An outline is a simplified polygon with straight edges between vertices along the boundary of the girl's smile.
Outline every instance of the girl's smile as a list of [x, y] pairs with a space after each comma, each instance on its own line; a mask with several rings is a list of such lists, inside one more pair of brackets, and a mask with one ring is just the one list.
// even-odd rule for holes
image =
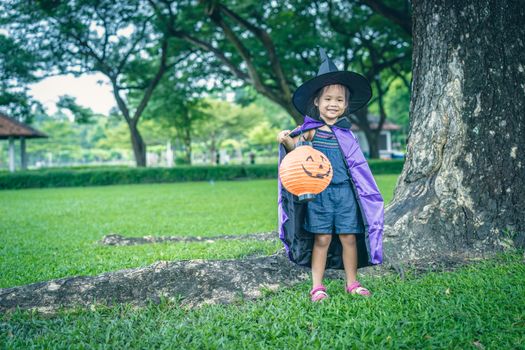
[[343, 115], [347, 105], [346, 97], [344, 88], [340, 85], [329, 85], [323, 89], [323, 92], [320, 97], [315, 100], [314, 104], [318, 107], [320, 116], [325, 122], [326, 124], [331, 125], [335, 123], [339, 117]]

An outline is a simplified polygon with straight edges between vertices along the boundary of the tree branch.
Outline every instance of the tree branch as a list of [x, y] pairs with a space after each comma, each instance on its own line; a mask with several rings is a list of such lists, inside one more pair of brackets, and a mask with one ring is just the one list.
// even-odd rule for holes
[[143, 112], [155, 88], [158, 84], [164, 73], [166, 69], [167, 54], [168, 48], [168, 38], [165, 36], [163, 39], [161, 47], [161, 55], [159, 67], [157, 72], [147, 88], [139, 105], [135, 111], [133, 118], [132, 118], [134, 123], [137, 123], [140, 116]]
[[82, 47], [87, 50], [87, 55], [90, 56], [95, 59], [95, 60], [100, 66], [100, 71], [105, 74], [109, 76], [112, 75], [111, 67], [108, 66], [97, 54], [87, 41], [83, 39], [78, 35], [74, 33], [71, 31], [70, 33], [71, 37], [77, 41], [80, 47]]
[[113, 76], [109, 77], [113, 87], [113, 93], [118, 106], [123, 115], [123, 116], [129, 126], [131, 123], [131, 119], [130, 115], [129, 110], [124, 100], [120, 95], [116, 76]]
[[109, 42], [108, 25], [105, 17], [100, 14], [98, 6], [94, 7], [95, 12], [100, 19], [102, 20], [104, 28], [104, 40], [102, 48], [102, 61], [104, 61], [106, 57], [106, 50], [108, 42]]
[[255, 35], [263, 45], [268, 53], [272, 70], [276, 76], [278, 84], [285, 99], [291, 98], [291, 93], [285, 77], [278, 57], [275, 50], [275, 46], [269, 34], [264, 30], [255, 26], [235, 13], [225, 6], [221, 4], [219, 7], [228, 16], [247, 29]]
[[224, 21], [218, 8], [214, 3], [212, 6], [208, 6], [207, 9], [208, 15], [212, 21], [222, 29], [226, 37], [234, 46], [244, 61], [247, 67], [249, 75], [251, 79], [256, 90], [260, 91], [264, 90], [264, 86], [258, 73], [253, 64], [251, 56], [247, 49], [233, 31]]
[[146, 27], [149, 21], [153, 16], [153, 15], [147, 18], [144, 22], [141, 30], [139, 35], [138, 35], [136, 40], [132, 43], [132, 45], [119, 64], [115, 73], [117, 75], [121, 72], [129, 57], [134, 51], [136, 47], [143, 37], [146, 30]]
[[148, 84], [144, 84], [140, 85], [132, 85], [124, 87], [125, 86], [118, 85], [116, 86], [119, 91], [122, 90], [143, 90], [147, 88], [148, 86]]
[[411, 88], [410, 83], [403, 74], [400, 73], [399, 70], [396, 69], [394, 65], [393, 64], [390, 68], [394, 73], [394, 74], [402, 80], [404, 85], [406, 86], [409, 91], [410, 91]]
[[412, 21], [410, 16], [407, 12], [403, 12], [390, 7], [386, 5], [380, 0], [359, 0], [364, 4], [371, 8], [375, 12], [390, 20], [398, 25], [408, 34], [412, 37]]
[[210, 44], [188, 34], [188, 33], [181, 31], [173, 30], [172, 33], [173, 35], [190, 43], [206, 51], [211, 52], [230, 69], [230, 71], [234, 73], [234, 75], [243, 81], [251, 83], [251, 79], [249, 75], [240, 70], [236, 65], [227, 58], [225, 56], [221, 51], [215, 48]]

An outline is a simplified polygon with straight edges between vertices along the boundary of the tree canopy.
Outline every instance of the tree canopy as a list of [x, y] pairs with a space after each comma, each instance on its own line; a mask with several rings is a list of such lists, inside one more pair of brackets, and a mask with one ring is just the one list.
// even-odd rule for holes
[[[381, 117], [379, 130], [370, 130], [366, 108], [353, 119], [365, 133], [371, 145], [377, 144], [377, 135], [389, 112], [384, 101], [392, 81], [400, 80], [409, 88], [410, 53], [411, 39], [407, 24], [410, 18], [410, 9], [405, 1], [385, 1], [381, 7], [378, 1], [336, 0], [323, 2], [291, 0], [283, 1], [243, 1], [137, 0], [122, 2], [88, 0], [57, 2], [47, 1], [34, 4], [19, 0], [0, 4], [0, 24], [7, 30], [9, 43], [24, 48], [17, 57], [31, 56], [39, 63], [24, 69], [9, 61], [8, 77], [19, 77], [18, 85], [25, 85], [34, 72], [39, 72], [39, 79], [49, 75], [69, 73], [79, 75], [100, 71], [110, 80], [120, 115], [128, 125], [137, 165], [145, 165], [146, 146], [139, 131], [138, 122], [152, 100], [156, 101], [150, 112], [152, 118], [167, 114], [158, 111], [170, 109], [173, 115], [177, 114], [172, 107], [186, 98], [189, 103], [215, 91], [248, 87], [282, 108], [298, 125], [303, 120], [291, 103], [292, 92], [303, 82], [315, 76], [319, 65], [317, 47], [325, 47], [341, 69], [349, 69], [365, 75], [371, 82], [376, 96], [371, 105]], [[187, 109], [181, 107], [175, 120], [183, 120]], [[159, 89], [166, 75], [166, 88]]]

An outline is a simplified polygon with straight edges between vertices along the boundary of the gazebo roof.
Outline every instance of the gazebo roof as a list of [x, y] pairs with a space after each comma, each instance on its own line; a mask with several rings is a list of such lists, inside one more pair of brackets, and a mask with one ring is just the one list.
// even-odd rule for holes
[[7, 139], [11, 137], [18, 138], [47, 138], [47, 135], [33, 128], [26, 124], [19, 122], [14, 119], [9, 117], [1, 112], [0, 113], [0, 139]]

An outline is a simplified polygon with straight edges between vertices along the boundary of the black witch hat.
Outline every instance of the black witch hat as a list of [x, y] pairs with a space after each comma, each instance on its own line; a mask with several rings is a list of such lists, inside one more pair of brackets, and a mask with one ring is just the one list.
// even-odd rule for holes
[[349, 113], [356, 111], [368, 103], [372, 96], [371, 86], [365, 77], [357, 73], [349, 71], [339, 71], [335, 65], [330, 59], [323, 48], [319, 48], [322, 63], [319, 69], [317, 76], [307, 81], [297, 88], [292, 97], [292, 101], [297, 110], [303, 115], [307, 115], [308, 105], [311, 101], [312, 96], [320, 89], [327, 85], [338, 84], [345, 85], [350, 91], [350, 100], [347, 109]]

